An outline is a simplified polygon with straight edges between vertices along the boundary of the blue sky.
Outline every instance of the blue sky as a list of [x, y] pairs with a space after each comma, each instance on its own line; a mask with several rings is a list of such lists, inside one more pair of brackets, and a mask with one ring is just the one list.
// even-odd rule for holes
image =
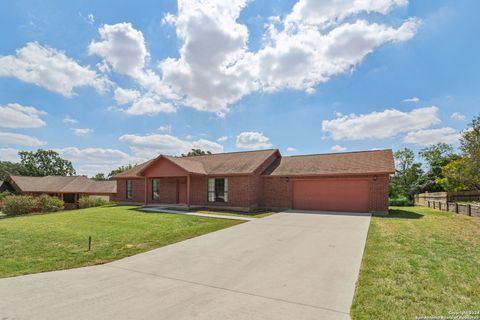
[[480, 110], [479, 78], [480, 70], [480, 25], [476, 23], [480, 5], [478, 1], [436, 1], [377, 0], [372, 5], [351, 0], [321, 2], [310, 0], [286, 1], [143, 1], [1, 1], [0, 3], [0, 160], [16, 160], [17, 150], [54, 149], [72, 161], [80, 175], [106, 172], [121, 164], [141, 162], [159, 153], [179, 154], [193, 147], [217, 152], [277, 148], [285, 155], [409, 147], [418, 150], [434, 142], [457, 143], [459, 134]]

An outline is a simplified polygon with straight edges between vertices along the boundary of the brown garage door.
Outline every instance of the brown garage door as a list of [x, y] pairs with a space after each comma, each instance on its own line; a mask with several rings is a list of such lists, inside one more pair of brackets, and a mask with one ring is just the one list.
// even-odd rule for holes
[[369, 212], [368, 201], [368, 180], [342, 179], [319, 179], [317, 180], [298, 180], [294, 181], [293, 192], [293, 209], [332, 211], [345, 212]]

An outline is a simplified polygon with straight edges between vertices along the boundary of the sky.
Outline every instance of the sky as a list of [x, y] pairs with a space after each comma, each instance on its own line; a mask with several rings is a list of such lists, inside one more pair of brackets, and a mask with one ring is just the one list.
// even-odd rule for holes
[[120, 165], [140, 163], [159, 154], [179, 155], [193, 148], [221, 152], [278, 148], [283, 155], [338, 152], [407, 147], [417, 151], [433, 143], [444, 142], [458, 146], [459, 135], [480, 112], [480, 27], [478, 23], [479, 1], [405, 0], [316, 0], [146, 1], [60, 1], [4, 0], [0, 5], [0, 160], [18, 161], [18, 150], [54, 149], [64, 158], [72, 161], [78, 174], [107, 173]]

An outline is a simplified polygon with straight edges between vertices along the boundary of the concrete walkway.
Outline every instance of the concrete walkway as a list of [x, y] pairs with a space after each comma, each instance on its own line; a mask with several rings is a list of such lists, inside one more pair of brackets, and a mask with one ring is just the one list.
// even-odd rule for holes
[[206, 214], [198, 212], [184, 211], [177, 210], [167, 209], [160, 207], [145, 207], [138, 209], [138, 210], [146, 212], [163, 213], [177, 214], [195, 216], [214, 218], [217, 218], [235, 220], [249, 221], [253, 220], [258, 218], [243, 217], [239, 216], [231, 216], [216, 214]]
[[278, 319], [349, 319], [349, 311], [359, 270], [369, 224], [370, 216], [287, 212], [277, 214], [191, 239], [104, 265], [10, 278], [0, 280], [0, 319], [176, 319]]

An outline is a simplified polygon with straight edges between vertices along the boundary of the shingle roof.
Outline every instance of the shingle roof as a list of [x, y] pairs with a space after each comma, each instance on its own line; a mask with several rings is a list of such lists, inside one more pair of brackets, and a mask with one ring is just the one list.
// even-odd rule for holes
[[10, 178], [17, 187], [23, 192], [35, 192], [58, 193], [83, 193], [87, 194], [106, 193], [104, 194], [116, 193], [116, 181], [96, 181], [83, 176], [49, 176], [41, 177], [19, 176], [10, 176]]
[[277, 176], [312, 175], [329, 175], [362, 174], [387, 173], [394, 173], [395, 169], [394, 164], [392, 150], [376, 150], [374, 151], [367, 151], [311, 155], [283, 157], [276, 160], [275, 163], [266, 170], [262, 175]]
[[[213, 175], [244, 174], [248, 174], [252, 173], [263, 164], [266, 159], [278, 151], [277, 149], [271, 149], [267, 150], [251, 151], [211, 154], [209, 155], [204, 155], [183, 157], [161, 156], [156, 159], [163, 157], [175, 163], [189, 173]], [[155, 159], [153, 159], [139, 165], [115, 176], [112, 178], [133, 178], [141, 176], [141, 172], [149, 166]]]

